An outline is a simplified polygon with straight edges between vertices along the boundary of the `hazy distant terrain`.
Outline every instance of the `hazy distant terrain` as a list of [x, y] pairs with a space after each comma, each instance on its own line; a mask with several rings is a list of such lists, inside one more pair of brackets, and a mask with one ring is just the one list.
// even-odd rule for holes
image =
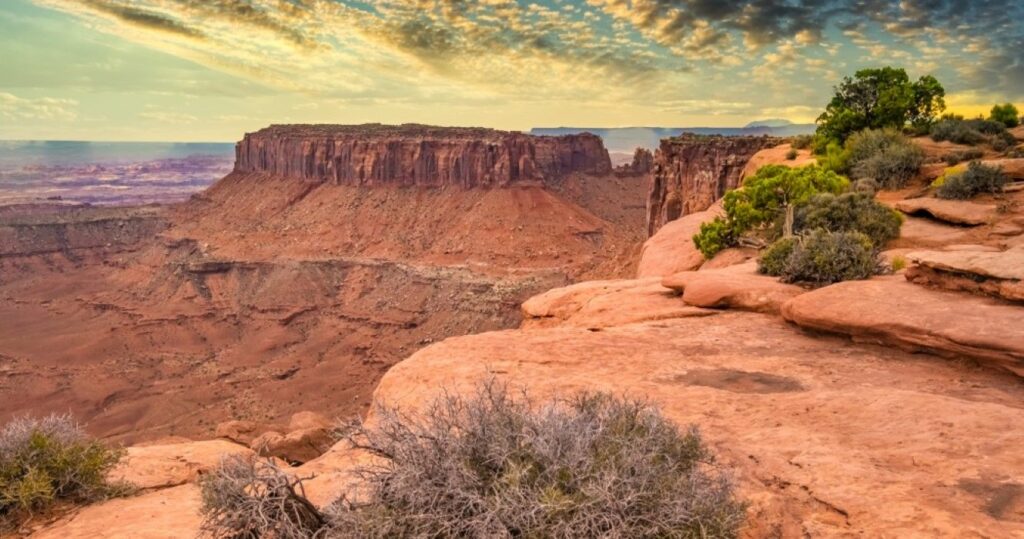
[[790, 136], [813, 133], [815, 128], [815, 124], [797, 124], [776, 120], [764, 120], [751, 123], [744, 127], [731, 128], [723, 127], [632, 127], [610, 128], [566, 127], [532, 128], [531, 135], [561, 135], [588, 132], [601, 136], [606, 147], [611, 152], [631, 152], [639, 147], [653, 150], [657, 148], [661, 139], [685, 133], [732, 136], [751, 135], [761, 135]]
[[187, 198], [230, 172], [234, 157], [234, 143], [184, 143], [41, 141], [0, 141], [0, 205], [41, 202], [40, 201], [113, 205], [179, 201]]

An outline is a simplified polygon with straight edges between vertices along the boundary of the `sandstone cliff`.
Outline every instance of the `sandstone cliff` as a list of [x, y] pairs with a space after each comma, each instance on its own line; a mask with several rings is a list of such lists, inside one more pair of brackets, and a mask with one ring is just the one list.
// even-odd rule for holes
[[332, 125], [275, 125], [247, 135], [236, 146], [235, 172], [265, 172], [284, 177], [346, 185], [392, 184], [406, 186], [453, 186], [466, 188], [552, 182], [573, 173], [606, 174], [611, 171], [611, 162], [600, 138], [591, 134], [556, 136], [534, 136], [521, 133], [478, 128], [447, 128], [408, 124], [397, 126], [369, 124], [352, 126]]
[[739, 186], [745, 166], [752, 156], [761, 150], [780, 144], [781, 140], [774, 137], [738, 137], [685, 135], [663, 139], [654, 156], [653, 174], [648, 197], [647, 229], [649, 235], [653, 235], [661, 226], [683, 215], [705, 210], [729, 190]]

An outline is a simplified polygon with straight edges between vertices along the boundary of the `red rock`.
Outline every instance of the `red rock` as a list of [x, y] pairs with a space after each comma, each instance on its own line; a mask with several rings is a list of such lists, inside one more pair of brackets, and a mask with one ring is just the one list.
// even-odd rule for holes
[[330, 429], [334, 428], [335, 424], [322, 415], [315, 412], [307, 411], [302, 411], [292, 415], [289, 421], [288, 430], [292, 431], [310, 429]]
[[935, 218], [949, 223], [967, 225], [980, 225], [992, 221], [996, 215], [996, 206], [992, 204], [983, 204], [969, 201], [955, 200], [950, 200], [928, 197], [922, 197], [900, 201], [895, 204], [896, 209], [907, 214], [914, 214], [925, 213]]
[[406, 124], [398, 126], [368, 125], [274, 125], [246, 135], [236, 148], [235, 172], [264, 172], [288, 178], [345, 185], [369, 185], [384, 184], [438, 187], [447, 186], [467, 188], [550, 182], [574, 173], [603, 174], [611, 173], [611, 162], [600, 138], [591, 134], [550, 137], [478, 128], [451, 128]]
[[1011, 301], [1024, 301], [1024, 247], [1017, 247], [1003, 251], [979, 250], [935, 251], [915, 251], [908, 254], [907, 258], [916, 264], [906, 272], [907, 280], [916, 283], [945, 289], [990, 295]]
[[645, 241], [642, 247], [637, 273], [638, 278], [672, 275], [677, 272], [695, 270], [705, 263], [704, 255], [698, 250], [692, 239], [700, 230], [700, 225], [722, 214], [721, 205], [716, 205], [708, 210], [689, 214], [668, 223], [658, 229], [656, 233]]
[[648, 235], [652, 236], [664, 225], [683, 216], [705, 210], [724, 195], [726, 191], [740, 186], [744, 169], [752, 156], [762, 149], [779, 145], [780, 139], [770, 137], [710, 137], [685, 134], [679, 137], [663, 139], [655, 155], [654, 171], [649, 192], [647, 222]]
[[744, 263], [757, 258], [758, 252], [756, 249], [744, 247], [734, 247], [725, 249], [716, 254], [712, 259], [705, 262], [698, 268], [702, 271], [720, 269]]
[[648, 174], [653, 170], [654, 164], [654, 157], [651, 151], [644, 148], [636, 148], [631, 162], [619, 166], [615, 168], [616, 175], [623, 176], [639, 176]]
[[267, 456], [279, 458], [289, 463], [304, 463], [314, 459], [321, 455], [331, 447], [337, 439], [333, 427], [314, 427], [295, 430], [285, 434], [273, 431], [266, 432], [253, 440], [250, 447], [262, 456]]
[[201, 511], [201, 498], [199, 488], [192, 483], [148, 492], [138, 496], [114, 499], [85, 507], [31, 535], [37, 539], [85, 539], [108, 538], [153, 539], [177, 539], [185, 537], [198, 537], [202, 520]]
[[1024, 327], [1020, 322], [1024, 311], [1019, 307], [976, 296], [931, 289], [909, 283], [899, 275], [862, 281], [848, 281], [825, 287], [796, 297], [783, 305], [782, 314], [785, 318], [805, 328], [849, 335], [859, 341], [894, 345], [911, 351], [924, 351], [950, 357], [970, 357], [1024, 376]]
[[127, 448], [125, 457], [110, 474], [111, 479], [117, 481], [126, 481], [141, 489], [161, 488], [183, 484], [192, 481], [200, 474], [218, 465], [223, 457], [230, 455], [247, 455], [253, 452], [247, 447], [223, 440], [209, 440], [174, 444], [134, 446]]
[[249, 445], [259, 434], [264, 428], [256, 422], [239, 420], [233, 420], [224, 422], [218, 424], [215, 429], [215, 436], [219, 438], [223, 438], [240, 444]]
[[758, 169], [768, 164], [781, 165], [795, 168], [818, 163], [817, 159], [812, 152], [808, 149], [797, 150], [797, 155], [795, 159], [788, 159], [787, 156], [793, 146], [787, 143], [769, 148], [763, 149], [754, 154], [744, 168], [741, 179], [748, 177], [756, 173]]
[[552, 290], [529, 299], [523, 303], [524, 328], [533, 328], [563, 325], [575, 327], [600, 328], [638, 322], [684, 317], [713, 315], [713, 311], [688, 306], [674, 293], [661, 286], [659, 277], [633, 280], [590, 281]]
[[728, 308], [760, 312], [778, 312], [782, 304], [807, 290], [798, 286], [782, 283], [776, 278], [758, 273], [756, 261], [721, 269], [683, 272], [662, 279], [663, 286], [683, 293], [682, 299], [687, 304], [699, 307], [712, 308]]

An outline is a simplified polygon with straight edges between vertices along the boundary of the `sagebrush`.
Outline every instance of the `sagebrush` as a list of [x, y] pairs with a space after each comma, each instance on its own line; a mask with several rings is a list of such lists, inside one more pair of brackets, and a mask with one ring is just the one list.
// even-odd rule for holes
[[903, 219], [900, 213], [878, 202], [871, 195], [862, 193], [845, 193], [839, 196], [828, 193], [823, 193], [813, 197], [805, 203], [797, 207], [794, 214], [793, 231], [798, 234], [821, 228], [833, 232], [859, 232], [865, 234], [876, 247], [880, 248], [890, 241], [898, 238]]
[[887, 189], [896, 189], [901, 188], [916, 175], [924, 161], [925, 155], [922, 149], [899, 132], [891, 129], [866, 130], [855, 133], [848, 138], [845, 148], [846, 154], [845, 165], [849, 170], [852, 179], [873, 179]]
[[1008, 182], [1008, 178], [999, 167], [985, 165], [977, 160], [969, 163], [967, 169], [961, 172], [945, 175], [937, 185], [936, 196], [945, 199], [968, 199], [983, 193], [996, 193], [1001, 192], [1004, 185]]
[[0, 530], [14, 526], [21, 520], [62, 502], [80, 504], [128, 492], [129, 485], [107, 483], [107, 474], [123, 457], [123, 450], [109, 447], [99, 441], [90, 438], [70, 415], [55, 414], [42, 418], [23, 417], [13, 420], [0, 430]]
[[805, 235], [780, 239], [766, 250], [759, 262], [759, 270], [763, 273], [780, 277], [782, 281], [792, 283], [800, 282], [821, 285], [843, 281], [865, 279], [883, 271], [884, 267], [869, 237], [859, 232], [832, 232], [822, 229], [817, 229]]
[[411, 418], [392, 408], [377, 408], [374, 427], [354, 426], [351, 443], [380, 457], [382, 464], [362, 471], [368, 491], [362, 502], [344, 498], [332, 507], [334, 532], [351, 537], [542, 537], [546, 538], [633, 537], [735, 537], [744, 518], [744, 504], [736, 499], [731, 481], [713, 467], [713, 460], [695, 427], [682, 432], [647, 403], [600, 394], [583, 394], [541, 405], [492, 382], [467, 399], [448, 395], [434, 403], [421, 418]]

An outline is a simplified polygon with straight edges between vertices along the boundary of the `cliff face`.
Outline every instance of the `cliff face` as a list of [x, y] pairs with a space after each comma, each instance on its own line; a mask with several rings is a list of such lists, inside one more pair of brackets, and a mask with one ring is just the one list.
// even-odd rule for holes
[[475, 128], [446, 128], [407, 124], [396, 126], [371, 124], [354, 126], [326, 125], [275, 125], [247, 135], [236, 146], [235, 172], [264, 172], [289, 178], [346, 185], [456, 186], [465, 188], [494, 186], [501, 187], [519, 183], [551, 182], [573, 173], [606, 174], [611, 171], [610, 159], [599, 137], [589, 134], [558, 136], [534, 136], [521, 133]]
[[780, 139], [766, 136], [752, 137], [732, 137], [683, 135], [662, 140], [654, 158], [653, 175], [650, 186], [647, 207], [647, 222], [648, 234], [652, 235], [663, 225], [684, 215], [707, 209], [728, 190], [740, 186], [743, 169], [752, 156], [760, 150], [780, 144]]

